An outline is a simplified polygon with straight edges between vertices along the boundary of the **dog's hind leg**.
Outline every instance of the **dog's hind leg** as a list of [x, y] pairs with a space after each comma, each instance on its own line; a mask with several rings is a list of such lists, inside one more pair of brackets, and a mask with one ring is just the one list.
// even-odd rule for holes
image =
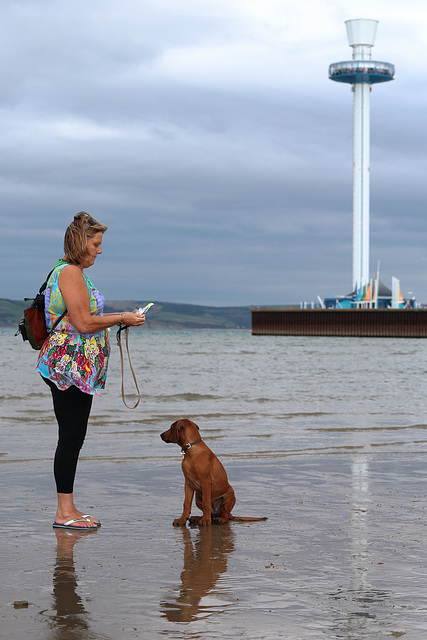
[[234, 495], [234, 491], [230, 486], [230, 491], [226, 495], [222, 496], [222, 506], [221, 511], [219, 515], [215, 517], [215, 522], [219, 524], [224, 524], [230, 520], [231, 516], [231, 512], [236, 502], [235, 493]]

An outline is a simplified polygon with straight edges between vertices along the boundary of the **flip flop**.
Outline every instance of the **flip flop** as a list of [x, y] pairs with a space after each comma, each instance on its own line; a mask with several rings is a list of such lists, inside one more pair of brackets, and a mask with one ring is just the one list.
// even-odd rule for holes
[[[81, 516], [83, 517], [81, 518], [86, 519], [91, 518], [93, 517], [89, 514], [86, 514]], [[100, 527], [101, 526], [101, 522], [98, 521], [98, 522], [92, 524], [96, 525], [96, 527]]]
[[69, 521], [64, 524], [61, 524], [54, 522], [52, 526], [55, 528], [65, 529], [78, 530], [86, 531], [88, 530], [97, 529], [98, 527], [97, 525], [93, 525], [85, 527], [75, 526], [73, 526], [73, 523], [82, 522], [88, 522], [88, 520], [84, 518], [79, 518], [81, 519], [74, 519]]

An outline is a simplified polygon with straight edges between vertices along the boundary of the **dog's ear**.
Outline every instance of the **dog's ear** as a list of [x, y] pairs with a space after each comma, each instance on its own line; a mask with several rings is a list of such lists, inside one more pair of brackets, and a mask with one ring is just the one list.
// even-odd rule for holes
[[183, 423], [179, 420], [173, 423], [170, 428], [171, 430], [173, 441], [174, 443], [178, 443], [179, 435], [183, 428]]

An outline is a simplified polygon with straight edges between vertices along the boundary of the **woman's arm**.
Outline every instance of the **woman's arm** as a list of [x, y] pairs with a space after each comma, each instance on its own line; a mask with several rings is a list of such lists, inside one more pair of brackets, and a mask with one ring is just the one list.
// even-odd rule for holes
[[118, 324], [122, 322], [127, 325], [132, 326], [138, 326], [144, 324], [146, 317], [130, 312], [122, 312], [112, 313], [102, 316], [92, 315], [90, 312], [90, 297], [88, 289], [81, 270], [77, 265], [68, 265], [62, 269], [58, 281], [58, 285], [63, 297], [71, 323], [73, 324], [80, 333], [90, 333], [103, 330]]

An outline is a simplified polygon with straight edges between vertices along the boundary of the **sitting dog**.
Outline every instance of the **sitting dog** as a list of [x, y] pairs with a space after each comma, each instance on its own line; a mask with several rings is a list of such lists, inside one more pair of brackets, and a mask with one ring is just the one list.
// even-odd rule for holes
[[[224, 524], [230, 520], [253, 521], [265, 520], [268, 518], [244, 517], [231, 516], [231, 512], [236, 502], [234, 490], [229, 483], [225, 469], [219, 460], [201, 439], [198, 426], [189, 419], [180, 419], [172, 424], [170, 428], [160, 436], [164, 442], [179, 444], [183, 455], [182, 468], [185, 479], [185, 496], [182, 515], [172, 523], [176, 526], [185, 525], [187, 520], [191, 523], [203, 526], [208, 526], [212, 523]], [[190, 517], [193, 494], [196, 493], [196, 505], [203, 512], [202, 516]]]

